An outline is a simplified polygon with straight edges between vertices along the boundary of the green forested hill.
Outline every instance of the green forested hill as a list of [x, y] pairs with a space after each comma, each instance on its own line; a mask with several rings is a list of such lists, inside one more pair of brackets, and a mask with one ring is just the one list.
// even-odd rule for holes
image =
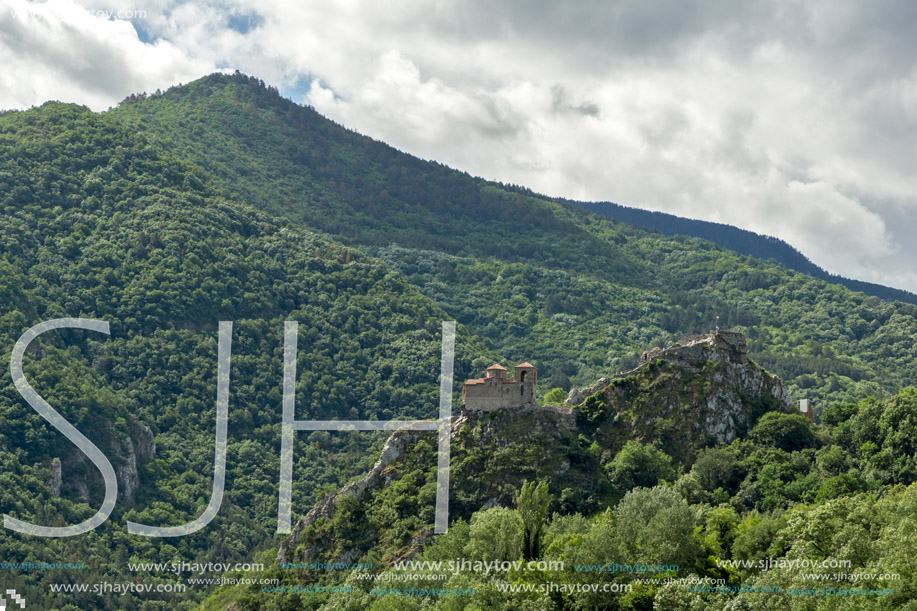
[[735, 252], [760, 259], [773, 259], [781, 265], [804, 274], [844, 286], [852, 290], [889, 300], [896, 300], [917, 305], [917, 295], [911, 292], [831, 274], [812, 262], [807, 257], [783, 240], [720, 223], [679, 217], [671, 214], [628, 207], [609, 202], [572, 202], [595, 213], [613, 218], [625, 223], [651, 228], [667, 235], [693, 236], [713, 242]]
[[134, 98], [104, 116], [124, 123], [215, 175], [218, 186], [263, 210], [285, 216], [301, 226], [320, 229], [381, 258], [509, 361], [529, 360], [539, 366], [541, 379], [555, 386], [586, 385], [598, 377], [633, 364], [640, 351], [684, 334], [709, 330], [720, 315], [721, 325], [747, 332], [752, 358], [786, 379], [795, 397], [808, 396], [819, 410], [829, 402], [889, 393], [917, 379], [916, 308], [909, 304], [886, 302], [691, 238], [665, 236], [584, 212], [581, 208], [543, 198], [527, 190], [490, 183], [408, 155], [350, 131], [284, 98], [252, 77], [212, 75], [147, 99]]
[[[356, 491], [347, 488], [322, 500], [282, 544], [268, 574], [282, 581], [279, 587], [242, 586], [222, 591], [208, 600], [203, 609], [318, 609], [325, 611], [452, 609], [639, 610], [697, 609], [886, 610], [911, 609], [917, 596], [917, 537], [914, 532], [917, 486], [913, 423], [917, 410], [917, 394], [912, 387], [889, 399], [837, 404], [824, 411], [824, 422], [816, 427], [803, 415], [781, 412], [783, 390], [771, 376], [763, 387], [756, 382], [760, 370], [740, 357], [739, 342], [715, 342], [676, 346], [655, 356], [632, 375], [618, 378], [577, 406], [516, 407], [486, 411], [464, 410], [452, 428], [449, 533], [434, 536], [430, 533], [436, 477], [434, 440], [417, 432], [395, 432], [382, 459]], [[352, 570], [322, 570], [329, 565], [359, 561]], [[388, 596], [411, 586], [429, 594]], [[309, 586], [344, 586], [337, 591], [307, 592]], [[477, 566], [506, 562], [502, 570], [485, 571]], [[473, 596], [456, 598], [455, 590], [473, 590]], [[705, 439], [704, 428], [709, 426], [719, 440]], [[704, 414], [717, 403], [718, 418]], [[546, 593], [547, 583], [563, 586]], [[730, 434], [722, 424], [737, 424]]]
[[[78, 106], [50, 103], [38, 109], [0, 117], [0, 356], [8, 364], [15, 340], [30, 326], [59, 316], [108, 320], [112, 335], [80, 331], [50, 332], [35, 341], [25, 357], [25, 373], [34, 388], [108, 455], [119, 474], [119, 503], [109, 522], [89, 534], [66, 539], [36, 539], [3, 529], [0, 535], [4, 561], [85, 562], [89, 567], [75, 573], [29, 573], [24, 594], [35, 608], [139, 608], [139, 598], [124, 603], [90, 594], [53, 597], [48, 592], [49, 581], [131, 581], [126, 562], [247, 561], [273, 540], [276, 527], [283, 320], [298, 320], [301, 325], [298, 360], [297, 418], [431, 418], [438, 414], [440, 326], [447, 314], [384, 265], [324, 237], [292, 227], [220, 194], [206, 174], [116, 123]], [[0, 511], [44, 526], [77, 523], [95, 513], [104, 489], [96, 468], [24, 402], [6, 375], [0, 385]], [[384, 434], [302, 432], [295, 450], [294, 511], [306, 511], [324, 487], [339, 485], [372, 463]], [[202, 513], [212, 489], [215, 418], [216, 328], [220, 320], [233, 321], [226, 493], [219, 515], [206, 530], [176, 540], [127, 537], [125, 520], [160, 526], [183, 524]], [[460, 329], [456, 360], [457, 376], [469, 376], [495, 358]], [[54, 458], [61, 460], [61, 497], [54, 499], [49, 484]], [[143, 609], [188, 607], [203, 590]], [[155, 438], [155, 456], [139, 456], [144, 426]], [[1, 580], [24, 593], [18, 574], [3, 570]], [[139, 464], [129, 476], [132, 453]]]
[[[250, 561], [275, 544], [283, 320], [300, 321], [297, 400], [298, 418], [424, 418], [437, 414], [440, 321], [459, 320], [456, 380], [477, 376], [490, 362], [532, 360], [539, 368], [542, 394], [553, 386], [583, 385], [634, 363], [640, 350], [686, 333], [708, 330], [718, 314], [722, 326], [745, 330], [752, 359], [786, 379], [794, 396], [810, 396], [817, 406], [891, 393], [917, 375], [917, 308], [856, 293], [692, 238], [668, 237], [599, 217], [519, 188], [490, 183], [404, 154], [352, 132], [292, 103], [250, 77], [216, 75], [101, 113], [59, 102], [0, 116], [0, 358], [8, 363], [14, 342], [29, 326], [55, 317], [87, 317], [110, 321], [111, 336], [78, 331], [45, 334], [26, 355], [25, 372], [35, 389], [112, 458], [124, 494], [108, 523], [89, 534], [64, 540], [38, 540], [3, 530], [0, 539], [5, 561], [86, 562], [83, 572], [0, 573], [0, 585], [16, 584], [35, 608], [188, 609], [205, 588], [180, 596], [118, 597], [49, 593], [49, 582], [133, 581], [127, 562]], [[39, 524], [60, 525], [81, 521], [97, 509], [104, 489], [96, 469], [22, 400], [7, 376], [0, 384], [0, 512]], [[321, 492], [365, 471], [385, 439], [369, 433], [300, 433], [295, 451], [294, 514], [305, 512]], [[207, 529], [180, 539], [158, 540], [127, 536], [124, 520], [164, 526], [188, 522], [206, 507], [212, 486], [217, 322], [234, 320], [226, 494], [219, 514]], [[868, 421], [845, 448], [851, 468], [892, 474], [883, 483], [910, 483], [908, 445], [865, 433]], [[796, 472], [788, 467], [754, 490], [765, 501]], [[54, 459], [61, 460], [61, 496], [51, 493]], [[793, 469], [813, 466], [793, 457]], [[143, 581], [176, 579], [156, 573]], [[139, 449], [155, 439], [155, 453]]]

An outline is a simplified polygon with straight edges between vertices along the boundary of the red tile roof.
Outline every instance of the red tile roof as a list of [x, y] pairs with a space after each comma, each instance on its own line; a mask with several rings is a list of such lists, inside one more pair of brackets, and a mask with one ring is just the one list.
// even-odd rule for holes
[[517, 365], [516, 364], [516, 368], [530, 368], [537, 369], [533, 365], [528, 362], [524, 362], [524, 363]]
[[495, 364], [487, 368], [488, 371], [493, 370], [499, 370], [506, 371], [508, 370], [504, 367], [498, 364]]

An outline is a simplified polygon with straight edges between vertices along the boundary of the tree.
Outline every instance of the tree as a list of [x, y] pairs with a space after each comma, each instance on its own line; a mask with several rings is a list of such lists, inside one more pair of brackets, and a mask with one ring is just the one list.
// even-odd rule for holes
[[762, 417], [751, 432], [750, 437], [756, 442], [762, 445], [774, 446], [789, 452], [815, 446], [819, 443], [812, 430], [812, 426], [809, 420], [803, 416], [794, 414], [788, 414], [777, 412], [769, 412]]
[[514, 561], [518, 559], [522, 552], [524, 545], [523, 524], [518, 511], [502, 507], [494, 507], [485, 510], [476, 512], [471, 518], [468, 543], [465, 548], [467, 554], [473, 558], [488, 561]]
[[650, 445], [645, 445], [635, 441], [628, 441], [612, 462], [607, 465], [606, 469], [611, 483], [622, 495], [633, 488], [640, 487], [653, 487], [662, 480], [671, 481], [675, 479], [675, 471], [671, 463], [671, 458], [666, 454]]
[[696, 564], [701, 555], [701, 549], [694, 536], [694, 513], [687, 503], [674, 489], [658, 486], [654, 488], [637, 488], [627, 493], [615, 509], [616, 521], [616, 547], [624, 563], [637, 562], [643, 564], [676, 565], [681, 569], [687, 569]]
[[539, 558], [540, 553], [540, 539], [550, 504], [553, 498], [549, 493], [547, 482], [524, 482], [522, 487], [515, 497], [515, 503], [523, 524], [524, 542], [524, 557], [528, 560]]
[[734, 450], [727, 447], [719, 447], [717, 448], [706, 448], [700, 453], [692, 468], [694, 474], [698, 483], [702, 489], [712, 492], [719, 488], [732, 492], [736, 490], [742, 478], [741, 469]]

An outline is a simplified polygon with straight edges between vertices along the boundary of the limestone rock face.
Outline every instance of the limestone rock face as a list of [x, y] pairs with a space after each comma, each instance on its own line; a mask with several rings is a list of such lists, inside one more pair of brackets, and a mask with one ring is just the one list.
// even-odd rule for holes
[[657, 443], [677, 459], [687, 460], [699, 446], [711, 442], [728, 443], [747, 432], [764, 412], [773, 410], [792, 411], [792, 398], [783, 383], [748, 359], [745, 338], [741, 333], [720, 331], [709, 334], [685, 337], [667, 348], [654, 348], [644, 353], [635, 369], [619, 374], [597, 399], [588, 398], [583, 402], [585, 412], [591, 404], [590, 421], [600, 429], [600, 436], [616, 439], [629, 438]]
[[135, 451], [133, 442], [130, 437], [125, 435], [120, 440], [121, 451], [119, 454], [122, 459], [121, 464], [116, 467], [116, 474], [118, 479], [119, 493], [119, 497], [127, 503], [133, 503], [134, 499], [134, 493], [139, 487], [140, 482], [139, 473], [137, 467], [137, 455]]
[[149, 426], [142, 424], [137, 427], [136, 438], [136, 453], [138, 458], [144, 461], [156, 458], [156, 447], [153, 433]]
[[578, 389], [574, 387], [569, 392], [565, 403], [569, 405], [580, 405], [585, 399], [588, 395]]
[[[156, 450], [153, 432], [149, 426], [135, 422], [131, 424], [127, 433], [116, 431], [110, 421], [100, 425], [105, 432], [103, 439], [103, 450], [114, 468], [118, 484], [118, 502], [130, 504], [134, 503], [134, 496], [140, 485], [139, 464], [156, 458]], [[85, 500], [89, 500], [89, 489], [90, 481], [96, 479], [101, 483], [101, 479], [94, 468], [88, 469], [78, 467], [88, 462], [86, 456], [78, 449], [74, 447], [60, 459], [55, 458], [52, 464], [52, 478], [49, 485], [54, 496], [73, 494]], [[62, 473], [63, 469], [69, 473], [67, 482], [63, 482]], [[73, 471], [82, 471], [84, 475], [77, 477], [73, 476]]]
[[570, 405], [579, 405], [583, 403], [586, 398], [607, 387], [611, 380], [605, 377], [602, 377], [593, 385], [587, 388], [580, 390], [574, 388], [569, 391], [566, 404]]
[[708, 360], [721, 361], [727, 361], [741, 366], [748, 363], [746, 343], [744, 335], [738, 332], [722, 331], [717, 331], [709, 334], [686, 336], [671, 346], [664, 348], [657, 347], [643, 353], [637, 368], [619, 375], [624, 376], [632, 374], [651, 362], [661, 359], [681, 363], [687, 365], [694, 365]]

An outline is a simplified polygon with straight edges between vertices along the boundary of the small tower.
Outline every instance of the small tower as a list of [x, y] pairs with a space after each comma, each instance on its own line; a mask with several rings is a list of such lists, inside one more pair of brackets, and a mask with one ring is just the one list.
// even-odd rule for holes
[[515, 379], [519, 389], [520, 395], [526, 403], [535, 402], [535, 392], [537, 380], [537, 370], [530, 362], [525, 362], [515, 366]]

